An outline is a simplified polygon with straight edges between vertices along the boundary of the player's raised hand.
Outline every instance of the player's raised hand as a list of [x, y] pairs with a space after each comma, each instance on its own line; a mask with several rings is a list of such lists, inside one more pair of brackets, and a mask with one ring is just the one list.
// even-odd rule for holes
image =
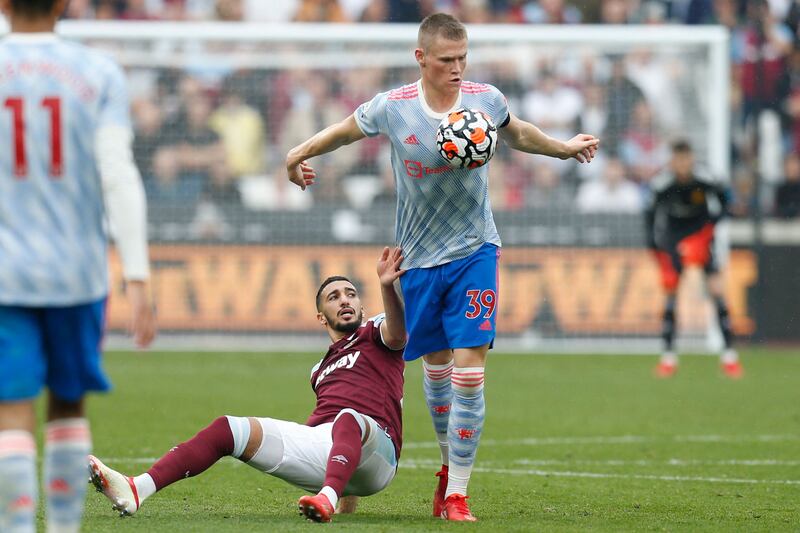
[[145, 281], [128, 281], [126, 291], [132, 310], [131, 320], [129, 329], [134, 338], [135, 345], [140, 348], [147, 348], [156, 336], [157, 328], [154, 306], [150, 296], [148, 284]]
[[308, 185], [313, 185], [316, 175], [314, 169], [309, 165], [307, 161], [303, 161], [298, 164], [294, 164], [287, 162], [287, 172], [289, 180], [299, 186], [304, 191]]
[[388, 286], [392, 286], [396, 279], [403, 275], [406, 271], [400, 268], [400, 266], [403, 260], [402, 251], [399, 247], [390, 248], [385, 246], [377, 263], [377, 271], [381, 285]]
[[566, 142], [568, 155], [567, 158], [573, 158], [581, 163], [590, 162], [595, 156], [599, 143], [599, 139], [589, 134], [579, 134]]

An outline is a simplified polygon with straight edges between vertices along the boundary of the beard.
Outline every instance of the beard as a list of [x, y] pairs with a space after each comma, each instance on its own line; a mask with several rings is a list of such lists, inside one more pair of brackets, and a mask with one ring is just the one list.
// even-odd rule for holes
[[345, 322], [338, 319], [338, 317], [328, 318], [328, 322], [331, 326], [332, 329], [338, 332], [347, 334], [355, 332], [361, 325], [363, 317], [363, 312], [359, 310], [356, 314], [356, 319], [351, 322]]

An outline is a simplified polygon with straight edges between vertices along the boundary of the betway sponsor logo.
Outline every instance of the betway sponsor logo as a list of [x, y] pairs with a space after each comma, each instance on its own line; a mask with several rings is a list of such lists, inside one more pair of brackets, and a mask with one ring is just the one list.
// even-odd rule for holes
[[351, 369], [355, 364], [360, 355], [360, 351], [353, 352], [355, 353], [345, 355], [333, 363], [324, 368], [319, 374], [315, 383], [315, 387], [318, 386], [323, 379], [338, 368], [342, 368]]

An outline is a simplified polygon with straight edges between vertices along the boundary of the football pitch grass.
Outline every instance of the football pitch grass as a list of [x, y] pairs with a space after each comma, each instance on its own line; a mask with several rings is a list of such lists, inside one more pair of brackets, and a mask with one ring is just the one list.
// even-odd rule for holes
[[[304, 531], [325, 526], [348, 531], [419, 531], [463, 529], [491, 531], [800, 531], [800, 356], [789, 351], [745, 350], [742, 357], [748, 374], [738, 383], [721, 378], [715, 357], [684, 356], [679, 374], [667, 382], [654, 379], [651, 372], [655, 357], [490, 354], [486, 384], [487, 420], [470, 489], [472, 511], [481, 520], [476, 524], [450, 524], [429, 516], [439, 458], [421, 391], [421, 366], [418, 361], [407, 365], [404, 405], [405, 444], [396, 478], [386, 491], [361, 500], [357, 514], [335, 517], [333, 525], [307, 523], [297, 515], [296, 501], [304, 492], [228, 458], [197, 477], [177, 483], [148, 500], [134, 518], [118, 518], [104, 497], [89, 487], [84, 531]], [[138, 474], [172, 446], [188, 438], [219, 415], [266, 416], [303, 422], [312, 409], [314, 397], [308, 382], [309, 370], [321, 354], [116, 353], [106, 355], [106, 368], [116, 387], [109, 395], [92, 397], [89, 406], [96, 455], [121, 472]]]

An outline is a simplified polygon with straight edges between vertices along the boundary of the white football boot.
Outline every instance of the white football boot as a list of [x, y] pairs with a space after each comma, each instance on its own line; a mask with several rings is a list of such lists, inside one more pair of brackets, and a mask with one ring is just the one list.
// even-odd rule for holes
[[112, 508], [120, 513], [120, 516], [132, 516], [139, 508], [139, 498], [132, 478], [124, 475], [108, 467], [93, 455], [88, 455], [90, 481], [95, 487], [97, 491], [103, 493], [113, 504]]

